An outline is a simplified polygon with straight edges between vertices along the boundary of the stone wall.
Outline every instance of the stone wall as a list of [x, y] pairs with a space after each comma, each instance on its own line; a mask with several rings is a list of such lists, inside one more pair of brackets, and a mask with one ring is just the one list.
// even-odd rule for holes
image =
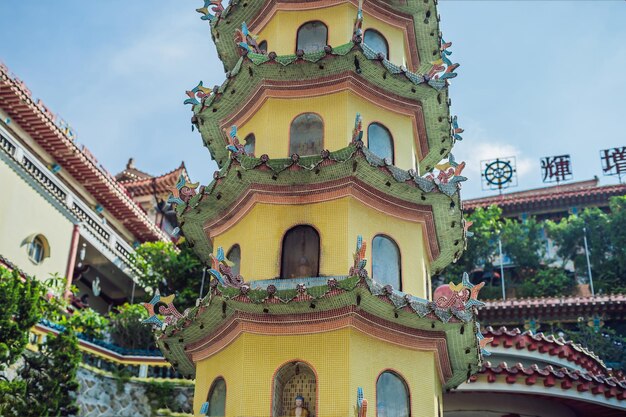
[[163, 388], [159, 391], [157, 386], [149, 382], [134, 380], [124, 380], [94, 372], [84, 367], [80, 367], [77, 374], [77, 379], [80, 385], [77, 399], [79, 407], [78, 417], [152, 417], [160, 415], [156, 410], [163, 407], [162, 396], [166, 392], [168, 407], [173, 411], [191, 413], [193, 404], [193, 385], [174, 385], [171, 389]]

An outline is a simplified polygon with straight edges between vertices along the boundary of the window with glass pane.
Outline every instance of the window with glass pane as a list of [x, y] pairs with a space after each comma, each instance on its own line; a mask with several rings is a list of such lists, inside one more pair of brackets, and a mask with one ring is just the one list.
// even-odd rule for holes
[[241, 252], [240, 246], [238, 244], [234, 244], [228, 252], [226, 258], [234, 264], [231, 268], [232, 268], [232, 271], [235, 276], [240, 274]]
[[213, 383], [209, 392], [208, 399], [209, 405], [208, 416], [213, 417], [225, 417], [226, 386], [225, 382], [223, 378], [217, 378]]
[[44, 251], [43, 242], [39, 238], [35, 238], [30, 244], [28, 250], [28, 255], [31, 260], [35, 263], [39, 264], [43, 259]]
[[377, 417], [410, 417], [410, 400], [408, 388], [404, 380], [398, 375], [390, 371], [385, 371], [379, 377], [376, 385], [377, 413]]
[[302, 50], [306, 53], [322, 51], [327, 44], [327, 37], [328, 31], [326, 25], [319, 21], [312, 21], [304, 24], [298, 29], [297, 36], [297, 45], [296, 50]]
[[301, 156], [314, 155], [320, 154], [322, 150], [323, 144], [324, 128], [322, 119], [317, 114], [311, 113], [305, 113], [296, 117], [293, 121], [290, 128], [290, 142], [289, 155], [297, 154]]
[[379, 123], [371, 123], [368, 127], [368, 147], [373, 153], [382, 158], [388, 158], [393, 165], [394, 162], [394, 147], [392, 135], [386, 127]]
[[369, 47], [373, 50], [378, 53], [382, 53], [386, 59], [389, 59], [389, 51], [388, 44], [384, 36], [379, 32], [373, 29], [367, 29], [364, 34], [363, 42]]
[[285, 234], [282, 244], [281, 269], [281, 278], [317, 277], [319, 273], [320, 239], [318, 232], [311, 226], [300, 225], [291, 229]]
[[255, 136], [252, 132], [245, 137], [244, 142], [244, 149], [246, 153], [250, 155], [254, 155], [255, 149]]
[[398, 247], [394, 240], [389, 237], [382, 235], [378, 235], [374, 237], [372, 244], [372, 279], [383, 285], [390, 285], [397, 290], [401, 290], [401, 265], [400, 252]]

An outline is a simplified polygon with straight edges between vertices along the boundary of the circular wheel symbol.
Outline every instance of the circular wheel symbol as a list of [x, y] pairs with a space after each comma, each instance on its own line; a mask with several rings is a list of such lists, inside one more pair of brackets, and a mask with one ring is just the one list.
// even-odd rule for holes
[[483, 175], [488, 184], [500, 188], [512, 180], [514, 171], [510, 161], [499, 160], [495, 160], [495, 161], [488, 163], [485, 167]]

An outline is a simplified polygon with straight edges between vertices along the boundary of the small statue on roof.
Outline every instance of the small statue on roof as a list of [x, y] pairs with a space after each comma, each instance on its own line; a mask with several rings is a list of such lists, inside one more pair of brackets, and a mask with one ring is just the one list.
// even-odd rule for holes
[[196, 189], [199, 185], [199, 182], [193, 183], [188, 182], [184, 175], [181, 173], [178, 181], [175, 186], [171, 189], [171, 193], [167, 201], [168, 203], [173, 204], [184, 204], [188, 203], [191, 198], [196, 195]]

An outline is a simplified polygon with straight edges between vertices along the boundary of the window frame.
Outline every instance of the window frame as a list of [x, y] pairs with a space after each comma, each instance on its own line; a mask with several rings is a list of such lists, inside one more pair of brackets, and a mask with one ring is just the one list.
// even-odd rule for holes
[[[329, 33], [329, 28], [327, 24], [321, 20], [318, 19], [314, 20], [310, 20], [305, 22], [300, 25], [296, 31], [295, 50], [295, 54], [300, 49], [302, 49], [306, 55], [306, 53], [315, 53], [324, 50], [324, 46], [328, 45]], [[321, 23], [326, 30], [325, 39], [324, 44], [321, 49], [317, 51], [307, 52], [303, 48], [299, 48], [300, 31], [304, 26], [308, 24], [312, 24], [313, 23]]]
[[390, 368], [386, 368], [381, 371], [376, 378], [375, 389], [376, 400], [375, 401], [375, 416], [378, 417], [378, 399], [379, 395], [378, 388], [378, 384], [382, 376], [386, 373], [393, 375], [399, 379], [403, 384], [405, 389], [406, 397], [408, 408], [408, 417], [412, 416], [411, 391], [408, 383], [405, 377], [398, 371], [394, 369]]
[[324, 150], [325, 136], [325, 124], [324, 119], [319, 113], [315, 112], [303, 112], [296, 115], [291, 121], [289, 126], [288, 149], [288, 153], [289, 153], [288, 157], [290, 157], [294, 154], [291, 150], [292, 140], [292, 129], [295, 121], [300, 117], [306, 115], [314, 115], [320, 119], [322, 128], [321, 130], [322, 134], [320, 144], [320, 148], [319, 152], [308, 155], [303, 155], [298, 153], [298, 156], [311, 156], [318, 155]]
[[[241, 247], [238, 243], [234, 243], [230, 248], [226, 254], [226, 258], [237, 265], [237, 270], [235, 270], [235, 266], [231, 267], [235, 276], [241, 274], [241, 264], [242, 252]], [[234, 262], [231, 258], [231, 254], [234, 249], [237, 248], [239, 252], [239, 259], [237, 263]]]
[[285, 231], [281, 240], [280, 261], [279, 279], [297, 279], [302, 277], [290, 278], [284, 275], [285, 241], [289, 233], [295, 229], [303, 227], [307, 227], [314, 231], [316, 235], [318, 240], [317, 255], [317, 272], [310, 277], [316, 277], [320, 276], [321, 262], [321, 235], [318, 229], [314, 226], [310, 224], [296, 224]]
[[[403, 285], [402, 262], [402, 255], [400, 247], [395, 239], [388, 235], [383, 233], [379, 233], [374, 235], [371, 241], [371, 255], [372, 261], [371, 272], [372, 280], [376, 280], [374, 273], [374, 259], [375, 255], [374, 246], [374, 240], [379, 237], [386, 239], [395, 245], [398, 255], [397, 263], [398, 261], [399, 283], [398, 289], [392, 286], [394, 290], [402, 291]], [[382, 285], [384, 284], [381, 282], [375, 281]], [[383, 285], [392, 285], [386, 283]]]
[[[370, 127], [373, 125], [377, 125], [384, 129], [389, 135], [390, 142], [391, 148], [391, 162], [393, 166], [395, 163], [395, 153], [396, 155], [395, 146], [395, 141], [390, 129], [384, 124], [378, 121], [373, 121], [368, 124], [367, 129], [367, 146], [371, 151], [370, 144]], [[384, 158], [379, 155], [375, 154], [376, 155], [384, 159]]]
[[211, 405], [212, 401], [210, 401], [211, 399], [211, 395], [213, 391], [216, 387], [219, 381], [223, 381], [224, 385], [224, 416], [211, 416], [210, 414], [206, 414], [211, 417], [225, 417], [229, 414], [226, 413], [227, 399], [228, 388], [224, 377], [220, 375], [216, 377], [215, 377], [211, 384], [207, 394], [206, 401], [209, 402], [209, 408]]
[[[378, 35], [384, 41], [386, 48], [387, 52], [385, 55], [385, 59], [388, 60], [390, 59], [390, 52], [389, 43], [385, 36], [378, 30], [374, 28], [368, 28], [364, 30], [363, 35], [363, 42], [367, 45], [369, 46], [365, 40], [365, 36], [367, 32], [374, 33]], [[371, 46], [369, 47], [373, 50], [374, 50]], [[375, 52], [379, 53], [378, 51]]]

